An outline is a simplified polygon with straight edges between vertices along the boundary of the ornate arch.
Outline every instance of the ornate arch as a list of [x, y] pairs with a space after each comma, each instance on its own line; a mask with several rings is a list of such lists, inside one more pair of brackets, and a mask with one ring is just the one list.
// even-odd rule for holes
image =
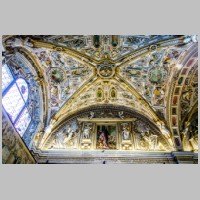
[[[191, 83], [195, 74], [196, 74], [197, 77], [198, 69], [198, 49], [197, 44], [193, 44], [188, 51], [188, 52], [181, 56], [179, 61], [177, 64], [177, 71], [175, 75], [174, 73], [174, 79], [170, 88], [171, 93], [169, 93], [168, 104], [168, 118], [170, 126], [176, 145], [177, 149], [182, 149], [181, 138], [181, 132], [180, 132], [182, 124], [183, 116], [184, 115], [180, 113], [184, 110], [183, 104], [181, 104], [183, 97], [185, 100], [187, 105], [189, 105], [190, 97], [191, 95], [195, 95], [197, 91], [196, 89], [194, 94], [191, 90], [185, 91], [187, 88]], [[192, 108], [198, 99], [196, 97], [195, 99], [192, 106]], [[196, 86], [197, 86], [198, 89], [198, 83]]]
[[[41, 125], [41, 121], [43, 120], [43, 116], [45, 117], [43, 113], [43, 108], [42, 104], [43, 100], [42, 93], [42, 88], [39, 84], [34, 78], [34, 77], [38, 77], [38, 72], [34, 65], [34, 63], [27, 59], [21, 52], [17, 51], [14, 52], [16, 53], [9, 55], [9, 57], [6, 56], [6, 61], [4, 62], [9, 65], [14, 76], [22, 78], [28, 83], [29, 91], [29, 96], [27, 102], [28, 109], [31, 114], [31, 121], [27, 129], [23, 135], [22, 137], [27, 146], [31, 147], [33, 138], [38, 131], [40, 131]], [[39, 99], [36, 102], [35, 99]]]
[[[174, 149], [172, 142], [162, 133], [154, 122], [135, 110], [128, 108], [124, 106], [107, 104], [103, 104], [101, 105], [89, 106], [79, 110], [62, 120], [52, 132], [45, 139], [42, 144], [38, 141], [34, 144], [43, 150], [54, 149], [63, 149], [67, 150], [72, 149], [79, 149], [83, 148], [82, 139], [84, 133], [84, 129], [88, 119], [88, 123], [96, 123], [106, 119], [107, 123], [117, 123], [119, 131], [123, 128], [124, 124], [129, 124], [131, 132], [131, 148], [138, 150], [148, 150], [148, 144], [146, 143], [150, 135], [155, 136], [156, 140], [158, 139], [159, 148], [158, 146], [153, 150], [160, 151], [170, 151]], [[74, 133], [68, 142], [65, 146], [60, 146], [59, 138], [64, 140], [68, 137], [64, 134], [68, 134], [69, 129], [74, 131]], [[96, 142], [95, 137], [95, 127], [91, 133], [91, 137], [94, 142], [90, 148], [96, 148], [94, 143]], [[123, 142], [118, 138], [118, 143], [122, 142], [122, 144], [118, 144], [118, 148], [123, 148]], [[118, 136], [121, 137], [121, 131]], [[63, 135], [64, 138], [62, 138], [62, 133]], [[72, 142], [74, 145], [73, 147]]]

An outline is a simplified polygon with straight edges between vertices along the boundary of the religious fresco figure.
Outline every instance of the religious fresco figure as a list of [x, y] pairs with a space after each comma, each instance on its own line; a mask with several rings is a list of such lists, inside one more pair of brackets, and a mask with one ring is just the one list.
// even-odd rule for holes
[[99, 133], [100, 134], [99, 137], [100, 140], [103, 145], [103, 147], [101, 148], [109, 149], [108, 142], [108, 132], [106, 129], [104, 132], [104, 130]]

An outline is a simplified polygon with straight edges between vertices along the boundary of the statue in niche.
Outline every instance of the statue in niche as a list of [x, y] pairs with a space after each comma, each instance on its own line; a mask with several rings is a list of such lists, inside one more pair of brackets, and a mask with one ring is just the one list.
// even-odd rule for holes
[[130, 136], [129, 128], [124, 126], [123, 129], [122, 133], [123, 135], [123, 139], [125, 140], [129, 140], [129, 136], [130, 138], [129, 134]]
[[92, 128], [91, 126], [87, 124], [84, 129], [83, 134], [83, 138], [85, 139], [89, 139], [90, 135], [90, 132]]
[[124, 119], [124, 112], [123, 111], [119, 111], [118, 114], [118, 116], [122, 119]]

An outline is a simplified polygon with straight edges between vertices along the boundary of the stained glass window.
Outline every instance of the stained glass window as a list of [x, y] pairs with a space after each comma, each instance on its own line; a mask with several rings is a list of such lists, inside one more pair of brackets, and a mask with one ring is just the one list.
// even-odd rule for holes
[[27, 107], [27, 102], [29, 93], [28, 88], [28, 86], [25, 80], [21, 78], [19, 78], [15, 80], [10, 70], [6, 64], [2, 66], [2, 89], [3, 95], [2, 100], [2, 104], [15, 128], [20, 135], [23, 136], [31, 121], [31, 117]]
[[24, 79], [19, 78], [19, 79], [16, 80], [16, 82], [21, 93], [24, 99], [24, 101], [27, 101], [28, 97], [28, 86]]
[[7, 65], [6, 64], [2, 66], [2, 91], [4, 91], [9, 85], [13, 80], [12, 74], [11, 73]]
[[31, 120], [30, 114], [29, 113], [27, 109], [26, 107], [15, 124], [15, 127], [19, 134], [22, 136], [23, 134], [26, 130]]
[[2, 103], [8, 114], [12, 121], [13, 122], [14, 122], [20, 112], [25, 104], [19, 91], [15, 83], [10, 89], [4, 96], [2, 100]]

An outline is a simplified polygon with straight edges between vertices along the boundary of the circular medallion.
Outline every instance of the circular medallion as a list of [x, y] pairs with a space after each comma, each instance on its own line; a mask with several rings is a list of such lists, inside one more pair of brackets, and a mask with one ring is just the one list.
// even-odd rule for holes
[[103, 78], [109, 78], [113, 76], [114, 72], [113, 67], [109, 65], [104, 65], [100, 66], [98, 70], [98, 74]]
[[56, 84], [60, 84], [64, 81], [65, 77], [65, 73], [62, 69], [58, 68], [51, 68], [49, 72], [49, 74], [51, 78], [52, 83]]
[[159, 69], [152, 69], [149, 73], [149, 80], [153, 83], [161, 83], [163, 80], [163, 71]]

